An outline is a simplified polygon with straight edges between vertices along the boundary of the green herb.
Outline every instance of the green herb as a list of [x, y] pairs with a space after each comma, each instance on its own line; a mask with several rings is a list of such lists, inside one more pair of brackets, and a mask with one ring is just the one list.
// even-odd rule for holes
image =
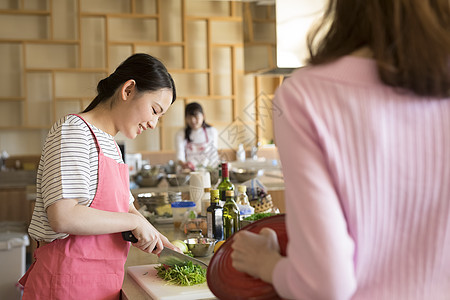
[[249, 221], [254, 221], [262, 219], [266, 217], [269, 217], [275, 215], [274, 213], [258, 213], [251, 215], [243, 219]]
[[197, 217], [195, 212], [191, 210], [189, 213], [189, 214], [188, 218], [191, 219], [195, 219]]
[[183, 264], [177, 265], [170, 267], [162, 265], [155, 267], [158, 277], [162, 278], [170, 283], [185, 286], [190, 286], [203, 283], [206, 281], [206, 269], [201, 268], [200, 266], [189, 261]]

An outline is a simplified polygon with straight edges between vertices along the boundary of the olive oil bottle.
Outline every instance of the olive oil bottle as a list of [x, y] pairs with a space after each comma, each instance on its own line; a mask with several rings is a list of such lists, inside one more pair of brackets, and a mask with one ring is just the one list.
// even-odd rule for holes
[[207, 209], [207, 237], [216, 239], [218, 241], [223, 240], [223, 208], [219, 204], [219, 191], [216, 189], [210, 191], [211, 197], [211, 205]]
[[223, 217], [224, 235], [224, 239], [228, 238], [240, 229], [240, 212], [238, 207], [234, 199], [234, 190], [226, 190], [226, 201], [223, 207]]
[[226, 191], [230, 191], [228, 190], [234, 191], [234, 186], [231, 182], [229, 178], [228, 162], [224, 162], [223, 164], [222, 162], [222, 169], [221, 176], [222, 174], [222, 179], [217, 188], [219, 191], [220, 202], [221, 206], [223, 206], [226, 200]]

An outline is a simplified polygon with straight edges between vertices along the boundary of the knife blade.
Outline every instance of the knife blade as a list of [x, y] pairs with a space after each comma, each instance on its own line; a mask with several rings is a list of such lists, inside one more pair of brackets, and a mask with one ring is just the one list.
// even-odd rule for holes
[[159, 262], [166, 265], [172, 266], [176, 265], [183, 264], [188, 261], [190, 261], [194, 264], [196, 264], [205, 269], [208, 267], [208, 264], [200, 260], [178, 252], [169, 248], [165, 247], [164, 247], [160, 254], [159, 258]]

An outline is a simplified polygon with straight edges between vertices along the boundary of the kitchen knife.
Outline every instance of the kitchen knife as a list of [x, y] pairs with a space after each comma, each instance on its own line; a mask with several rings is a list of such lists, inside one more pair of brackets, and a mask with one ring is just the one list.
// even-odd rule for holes
[[138, 240], [133, 234], [131, 231], [125, 231], [127, 232], [122, 232], [122, 237], [125, 241], [129, 241], [133, 243], [136, 243]]
[[[164, 247], [160, 254], [159, 258], [159, 262], [166, 265], [173, 266], [179, 264], [183, 264], [188, 261], [190, 261], [194, 264], [198, 264], [203, 268], [207, 268], [208, 265], [202, 261], [194, 258], [187, 255], [182, 254], [176, 251], [169, 248]], [[125, 231], [127, 232], [122, 232], [122, 236], [125, 241], [129, 241], [133, 243], [138, 241], [131, 231]]]
[[163, 264], [171, 266], [183, 264], [189, 261], [193, 263], [194, 264], [196, 264], [205, 269], [209, 266], [208, 265], [202, 261], [176, 251], [166, 247], [164, 247], [160, 254], [159, 258], [159, 262]]

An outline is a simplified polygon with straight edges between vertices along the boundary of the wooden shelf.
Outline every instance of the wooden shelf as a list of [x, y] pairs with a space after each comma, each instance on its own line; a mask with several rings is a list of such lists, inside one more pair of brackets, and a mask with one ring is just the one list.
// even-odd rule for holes
[[0, 14], [13, 15], [26, 15], [24, 16], [33, 15], [38, 15], [49, 16], [51, 15], [51, 11], [30, 10], [16, 10], [10, 9], [6, 10], [4, 9], [0, 9]]
[[82, 12], [81, 14], [80, 12], [80, 17], [94, 17], [123, 18], [129, 18], [140, 19], [144, 18], [145, 19], [159, 19], [159, 15], [147, 14], [127, 13], [94, 13]]
[[16, 97], [12, 96], [12, 97], [5, 96], [1, 96], [0, 99], [0, 101], [6, 101], [17, 102], [26, 100], [25, 97]]
[[[201, 1], [175, 0], [129, 1], [126, 7], [108, 0], [98, 0], [94, 3], [80, 0], [44, 0], [35, 4], [36, 10], [29, 9], [23, 1], [18, 2], [19, 9], [1, 9], [0, 14], [8, 20], [7, 28], [14, 28], [21, 33], [20, 28], [31, 28], [32, 32], [16, 37], [8, 32], [2, 35], [0, 30], [0, 63], [10, 69], [3, 70], [2, 77], [7, 79], [0, 85], [0, 104], [2, 109], [11, 111], [1, 125], [15, 124], [12, 126], [0, 126], [1, 132], [48, 130], [52, 124], [64, 114], [77, 112], [95, 97], [97, 82], [111, 72], [128, 56], [137, 52], [146, 52], [160, 58], [174, 77], [179, 98], [154, 132], [138, 139], [126, 142], [127, 152], [158, 151], [174, 151], [173, 134], [184, 125], [184, 107], [188, 102], [197, 101], [203, 105], [209, 122], [217, 125], [220, 130], [238, 119], [245, 119], [244, 108], [254, 105], [257, 112], [255, 100], [263, 89], [264, 80], [255, 80], [244, 71], [243, 48], [244, 4], [239, 2], [205, 4]], [[268, 10], [253, 18], [253, 24], [270, 24], [273, 20], [273, 10]], [[274, 47], [273, 43], [253, 41], [252, 45]], [[42, 145], [37, 145], [32, 149], [26, 149], [34, 154], [40, 154]], [[0, 148], [8, 150], [7, 139], [0, 139]], [[259, 127], [258, 120], [245, 122], [250, 127]], [[263, 130], [256, 130], [256, 139], [262, 137]], [[273, 94], [275, 84], [269, 83], [272, 89], [269, 94]], [[227, 143], [218, 147], [231, 147]], [[126, 31], [128, 27], [135, 30]]]

